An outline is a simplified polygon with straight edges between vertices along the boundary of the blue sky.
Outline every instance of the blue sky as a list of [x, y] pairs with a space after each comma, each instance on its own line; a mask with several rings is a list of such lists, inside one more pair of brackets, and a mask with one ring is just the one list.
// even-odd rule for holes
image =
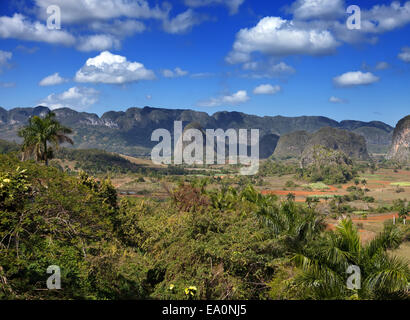
[[[67, 107], [100, 115], [109, 110], [125, 110], [130, 107], [155, 107], [193, 109], [212, 113], [223, 110], [244, 112], [249, 114], [294, 116], [309, 115], [322, 115], [338, 120], [351, 119], [367, 121], [378, 120], [394, 125], [401, 118], [409, 114], [410, 78], [410, 1], [388, 1], [298, 0], [292, 1], [206, 0], [150, 1], [142, 0], [17, 0], [0, 2], [0, 105], [7, 109], [18, 107], [30, 107], [42, 104], [52, 108]], [[58, 4], [61, 14], [61, 29], [54, 30], [47, 27], [47, 7]], [[360, 30], [350, 30], [346, 24], [349, 15], [345, 10], [351, 5], [357, 5], [361, 10]]]

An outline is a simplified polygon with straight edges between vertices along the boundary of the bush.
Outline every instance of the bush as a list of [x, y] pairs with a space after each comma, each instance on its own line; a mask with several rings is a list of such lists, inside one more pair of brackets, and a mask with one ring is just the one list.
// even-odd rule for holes
[[[145, 296], [144, 280], [147, 274], [142, 271], [146, 268], [142, 262], [146, 259], [133, 248], [128, 248], [117, 238], [115, 227], [118, 211], [115, 190], [108, 182], [100, 183], [89, 177], [74, 178], [69, 176], [55, 168], [47, 167], [28, 162], [21, 162], [9, 156], [0, 156], [1, 187], [0, 218], [0, 262], [2, 277], [7, 280], [7, 288], [0, 290], [0, 299], [98, 299], [141, 298]], [[43, 291], [47, 278], [46, 270], [49, 265], [58, 265], [61, 270], [63, 290]]]

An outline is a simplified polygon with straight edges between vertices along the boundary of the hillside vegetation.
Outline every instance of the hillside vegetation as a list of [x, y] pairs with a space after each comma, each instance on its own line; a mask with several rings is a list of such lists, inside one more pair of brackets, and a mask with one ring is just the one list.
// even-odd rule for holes
[[305, 150], [311, 149], [314, 145], [319, 145], [329, 149], [342, 151], [349, 157], [358, 160], [368, 160], [369, 158], [365, 140], [362, 136], [355, 133], [330, 127], [325, 127], [313, 133], [309, 133], [305, 131], [297, 131], [281, 136], [273, 156], [278, 159], [297, 158], [301, 157]]
[[[279, 116], [267, 116], [261, 117], [238, 112], [218, 112], [212, 115], [192, 110], [143, 107], [145, 108], [130, 108], [121, 112], [110, 111], [105, 113], [100, 117], [95, 114], [79, 112], [66, 108], [54, 110], [58, 120], [64, 125], [73, 129], [74, 133], [72, 137], [75, 143], [75, 148], [84, 149], [100, 149], [132, 156], [148, 156], [154, 144], [151, 140], [151, 135], [154, 130], [160, 128], [166, 129], [173, 133], [174, 121], [182, 121], [184, 126], [197, 122], [202, 129], [259, 129], [261, 141], [266, 141], [270, 152], [268, 155], [263, 154], [263, 158], [271, 155], [276, 145], [276, 136], [282, 136], [288, 133], [301, 130], [311, 133], [325, 127], [337, 128], [357, 132], [365, 138], [368, 145], [378, 150], [385, 148], [390, 145], [393, 128], [386, 124], [377, 121], [367, 122], [349, 120], [340, 122], [325, 117], [315, 116], [287, 117]], [[40, 106], [35, 108], [18, 108], [7, 110], [0, 108], [0, 139], [20, 142], [16, 133], [21, 126], [26, 125], [29, 118], [33, 116], [43, 116], [50, 111], [48, 108]], [[267, 149], [261, 147], [262, 153]]]
[[[55, 168], [36, 164], [30, 161], [22, 162], [12, 156], [0, 154], [0, 298], [5, 299], [336, 299], [350, 299], [353, 293], [357, 299], [380, 299], [405, 297], [407, 284], [410, 274], [408, 265], [397, 258], [388, 256], [387, 249], [395, 249], [405, 239], [398, 227], [388, 226], [378, 238], [362, 249], [354, 247], [359, 233], [348, 221], [343, 221], [334, 233], [325, 230], [324, 217], [308, 206], [294, 202], [291, 198], [280, 202], [276, 196], [263, 196], [249, 185], [238, 188], [228, 187], [208, 187], [205, 179], [190, 184], [182, 183], [170, 192], [168, 199], [163, 202], [125, 198], [120, 201], [114, 188], [109, 180], [98, 181], [84, 173], [72, 177]], [[344, 287], [345, 265], [358, 264], [363, 272], [363, 288], [354, 293]], [[63, 290], [44, 290], [48, 275], [46, 271], [51, 264], [61, 267]], [[326, 251], [335, 249], [340, 253], [334, 261]], [[314, 274], [319, 284], [313, 287], [310, 282]], [[392, 271], [396, 273], [395, 281], [388, 280]], [[337, 282], [332, 288], [331, 278]]]

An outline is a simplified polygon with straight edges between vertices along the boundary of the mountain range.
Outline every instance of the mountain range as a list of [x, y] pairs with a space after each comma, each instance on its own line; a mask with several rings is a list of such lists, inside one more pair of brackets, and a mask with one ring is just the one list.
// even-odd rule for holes
[[[274, 151], [280, 136], [299, 130], [312, 133], [324, 127], [328, 127], [347, 130], [363, 136], [367, 145], [367, 149], [370, 153], [387, 152], [391, 144], [394, 128], [387, 124], [379, 121], [364, 122], [352, 120], [336, 121], [327, 117], [317, 116], [286, 117], [282, 116], [262, 116], [251, 115], [239, 112], [217, 112], [211, 115], [193, 110], [156, 108], [149, 107], [139, 108], [134, 107], [123, 111], [111, 111], [104, 113], [101, 117], [92, 113], [80, 112], [67, 108], [54, 110], [57, 118], [63, 124], [72, 128], [74, 132], [73, 137], [75, 148], [94, 148], [134, 156], [148, 156], [152, 148], [157, 142], [151, 142], [151, 134], [155, 129], [162, 128], [173, 131], [174, 121], [182, 121], [184, 126], [194, 122], [199, 124], [203, 129], [260, 129], [261, 149], [264, 157], [269, 156]], [[42, 116], [51, 111], [47, 107], [39, 106], [32, 108], [17, 108], [9, 110], [0, 107], [0, 138], [10, 141], [21, 142], [17, 135], [18, 129], [27, 123], [29, 118], [36, 115]]]

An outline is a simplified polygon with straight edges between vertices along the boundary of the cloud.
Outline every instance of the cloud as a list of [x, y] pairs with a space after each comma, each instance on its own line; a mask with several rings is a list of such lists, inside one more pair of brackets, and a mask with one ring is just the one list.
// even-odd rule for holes
[[400, 59], [405, 62], [409, 63], [410, 61], [410, 47], [404, 47], [399, 55], [398, 54], [399, 59]]
[[171, 78], [182, 77], [188, 74], [190, 72], [180, 69], [182, 68], [177, 67], [173, 70], [166, 69], [162, 71], [163, 76], [167, 78]]
[[385, 70], [391, 67], [390, 66], [387, 62], [381, 61], [383, 62], [378, 62], [375, 67], [376, 70]]
[[265, 62], [259, 62], [251, 61], [243, 64], [242, 67], [245, 71], [252, 71], [252, 73], [248, 75], [253, 78], [268, 78], [288, 76], [295, 73], [295, 69], [283, 62], [277, 63], [273, 61]]
[[291, 7], [288, 11], [293, 14], [295, 19], [307, 20], [310, 19], [332, 19], [340, 17], [344, 15], [345, 11], [345, 5], [344, 0], [298, 0], [293, 3]]
[[120, 41], [114, 37], [110, 35], [101, 34], [99, 35], [94, 35], [82, 37], [81, 36], [78, 42], [77, 49], [80, 51], [88, 52], [89, 51], [101, 51], [108, 50], [113, 48], [118, 49], [120, 48]]
[[16, 83], [14, 82], [4, 82], [0, 81], [0, 87], [3, 88], [12, 88], [16, 87]]
[[348, 102], [344, 99], [333, 96], [332, 95], [329, 99], [329, 102], [337, 104], [342, 104]]
[[383, 61], [379, 61], [374, 67], [370, 65], [369, 65], [365, 62], [362, 63], [361, 69], [367, 71], [377, 71], [389, 69], [391, 67], [389, 63]]
[[191, 78], [200, 79], [207, 78], [215, 76], [215, 73], [207, 72], [201, 72], [199, 73], [195, 73], [191, 75]]
[[410, 23], [410, 1], [405, 2], [402, 6], [398, 1], [394, 1], [389, 5], [375, 5], [368, 10], [362, 9], [361, 12], [361, 29], [357, 30], [349, 30], [346, 26], [346, 19], [330, 21], [317, 21], [313, 23], [319, 24], [333, 32], [337, 39], [349, 43], [362, 43], [364, 42], [374, 44], [378, 42], [378, 35], [403, 27]]
[[51, 75], [46, 77], [39, 82], [39, 85], [42, 86], [49, 86], [61, 84], [68, 81], [68, 80], [63, 78], [58, 74], [60, 73], [55, 73]]
[[46, 25], [39, 22], [30, 22], [25, 16], [16, 13], [12, 17], [4, 16], [0, 17], [0, 38], [11, 38], [29, 41], [44, 42], [54, 44], [73, 45], [76, 41], [75, 37], [66, 31], [58, 30], [49, 30]]
[[2, 68], [5, 67], [7, 67], [9, 65], [8, 61], [11, 60], [13, 54], [11, 53], [13, 52], [4, 51], [0, 50], [0, 73], [2, 72]]
[[224, 5], [229, 9], [229, 13], [232, 15], [238, 13], [239, 9], [239, 8], [243, 3], [246, 0], [185, 0], [185, 4], [188, 6], [193, 7], [199, 7], [217, 5]]
[[143, 80], [151, 80], [155, 79], [155, 75], [153, 71], [146, 69], [143, 64], [136, 62], [131, 62], [127, 61], [127, 58], [122, 56], [113, 54], [108, 51], [104, 51], [99, 55], [93, 58], [88, 59], [85, 64], [76, 74], [75, 81], [80, 82], [115, 84], [121, 84]]
[[393, 1], [390, 6], [386, 5], [377, 5], [373, 6], [370, 10], [362, 10], [362, 28], [364, 32], [383, 33], [387, 31], [391, 31], [404, 26], [410, 22], [410, 1], [405, 2], [402, 6], [399, 1]]
[[361, 8], [361, 30], [349, 30], [346, 25], [347, 15], [345, 11], [347, 7], [346, 0], [297, 0], [284, 10], [293, 16], [287, 20], [280, 17], [264, 17], [254, 27], [241, 29], [237, 34], [231, 51], [224, 60], [231, 64], [244, 63], [252, 61], [252, 54], [256, 52], [271, 57], [282, 57], [292, 55], [328, 55], [334, 53], [339, 45], [344, 42], [350, 44], [377, 44], [379, 35], [405, 26], [410, 23], [410, 1], [402, 3], [395, 1], [385, 5], [374, 5], [368, 10]]
[[37, 47], [27, 47], [22, 45], [18, 45], [15, 49], [28, 54], [33, 54], [37, 52], [40, 49]]
[[121, 38], [134, 35], [135, 34], [145, 32], [146, 28], [145, 24], [139, 21], [130, 19], [124, 20], [117, 19], [110, 23], [106, 22], [96, 21], [90, 24], [90, 29], [97, 32], [101, 32], [105, 34], [109, 34], [114, 35]]
[[261, 95], [265, 95], [267, 94], [272, 95], [278, 93], [280, 90], [281, 92], [281, 87], [277, 85], [275, 86], [273, 86], [269, 84], [264, 84], [257, 86], [253, 91], [254, 94]]
[[202, 107], [208, 107], [229, 106], [235, 106], [246, 102], [249, 100], [249, 96], [247, 95], [247, 91], [243, 90], [241, 90], [231, 95], [227, 95], [215, 98], [212, 98], [198, 103], [197, 106]]
[[333, 53], [340, 44], [329, 31], [314, 27], [306, 28], [306, 26], [298, 25], [293, 21], [286, 20], [279, 17], [265, 17], [259, 21], [255, 27], [249, 29], [245, 28], [240, 30], [237, 34], [232, 50], [225, 60], [230, 64], [246, 62], [250, 60], [250, 56], [252, 52], [260, 52], [267, 55], [277, 57], [292, 55], [325, 55]]
[[[39, 22], [32, 22], [24, 16], [20, 14], [14, 14], [13, 18], [5, 16], [0, 17], [0, 38], [11, 38], [28, 41], [44, 42], [54, 44], [62, 44], [68, 46], [74, 46], [80, 51], [99, 51], [108, 50], [113, 48], [118, 49], [121, 45], [121, 39], [132, 34], [145, 30], [145, 25], [140, 22], [132, 20], [126, 20], [124, 21], [116, 20], [111, 23], [107, 23], [98, 21], [91, 23], [88, 29], [99, 32], [104, 31], [107, 33], [83, 35], [76, 37], [67, 31], [57, 30], [49, 30], [46, 25]], [[30, 54], [36, 51], [28, 50], [23, 46], [19, 46], [19, 49], [24, 50]]]
[[185, 33], [191, 30], [193, 26], [198, 25], [204, 21], [205, 17], [201, 16], [196, 13], [191, 9], [185, 11], [177, 15], [177, 16], [170, 20], [168, 18], [163, 20], [163, 27], [166, 32], [173, 34], [180, 34]]
[[357, 72], [348, 72], [334, 78], [333, 80], [336, 86], [343, 87], [349, 87], [363, 85], [368, 85], [379, 81], [379, 77], [378, 77], [374, 75], [370, 72], [364, 73], [360, 71], [355, 71]]
[[60, 0], [35, 0], [38, 16], [42, 19], [47, 19], [47, 14], [46, 9], [51, 5], [56, 5], [60, 7], [62, 14], [62, 24], [71, 24], [83, 22], [97, 21], [101, 21], [121, 18], [121, 17], [138, 19], [162, 19], [166, 18], [171, 7], [168, 5], [161, 8], [157, 5], [155, 7], [151, 7], [147, 1], [143, 0], [78, 0], [74, 1]]
[[85, 110], [97, 102], [99, 97], [99, 91], [92, 88], [80, 87], [73, 87], [60, 94], [51, 94], [41, 101], [41, 104], [48, 107], [53, 110], [63, 108], [70, 108], [79, 111]]

